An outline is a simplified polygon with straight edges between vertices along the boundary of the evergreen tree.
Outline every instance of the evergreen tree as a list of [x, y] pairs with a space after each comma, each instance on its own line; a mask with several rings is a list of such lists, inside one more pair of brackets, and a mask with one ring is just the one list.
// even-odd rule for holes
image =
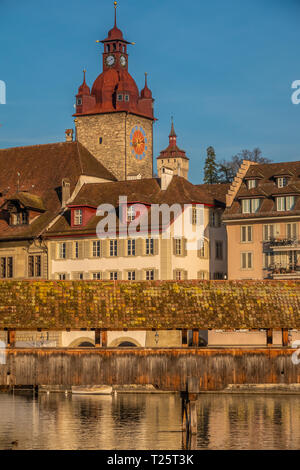
[[216, 157], [214, 148], [210, 146], [210, 147], [207, 148], [207, 156], [205, 161], [204, 172], [204, 183], [209, 184], [219, 183], [218, 172], [218, 166], [216, 162]]

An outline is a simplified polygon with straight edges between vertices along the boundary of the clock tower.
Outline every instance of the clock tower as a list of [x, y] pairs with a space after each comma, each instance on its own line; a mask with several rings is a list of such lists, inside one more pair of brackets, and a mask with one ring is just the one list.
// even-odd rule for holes
[[86, 82], [85, 76], [76, 96], [76, 111], [75, 115], [76, 139], [86, 147], [92, 154], [120, 180], [133, 179], [138, 176], [142, 178], [151, 178], [153, 174], [153, 122], [154, 122], [152, 93], [147, 84], [147, 74], [145, 74], [145, 86], [140, 92], [133, 78], [128, 71], [128, 57], [127, 48], [131, 43], [124, 39], [122, 31], [117, 27], [116, 9], [118, 4], [114, 1], [115, 9], [115, 16], [114, 27], [110, 30], [106, 39], [97, 42], [102, 43], [104, 48], [102, 62], [103, 71], [96, 79], [91, 90]]

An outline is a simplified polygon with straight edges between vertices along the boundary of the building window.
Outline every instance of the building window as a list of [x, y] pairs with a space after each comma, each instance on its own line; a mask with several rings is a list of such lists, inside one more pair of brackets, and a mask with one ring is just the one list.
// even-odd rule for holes
[[201, 280], [207, 280], [209, 278], [209, 274], [208, 271], [199, 271], [197, 274], [198, 279]]
[[135, 271], [128, 271], [127, 276], [128, 280], [132, 281], [136, 279], [136, 275]]
[[192, 224], [195, 225], [197, 224], [197, 209], [196, 207], [192, 207]]
[[201, 245], [198, 252], [198, 256], [201, 258], [207, 258], [208, 256], [208, 241], [206, 240], [200, 240], [201, 244]]
[[117, 101], [123, 101], [123, 95], [122, 94], [118, 94], [117, 97]]
[[136, 252], [136, 240], [133, 240], [129, 239], [127, 243], [127, 255], [130, 256], [135, 256]]
[[182, 253], [182, 240], [177, 238], [176, 240], [175, 238], [175, 255], [181, 255]]
[[216, 259], [222, 260], [223, 258], [223, 245], [222, 241], [216, 241], [215, 245], [216, 253]]
[[12, 278], [13, 276], [13, 257], [1, 257], [0, 262], [0, 277], [3, 278]]
[[222, 280], [224, 278], [224, 274], [221, 272], [215, 272], [213, 275], [214, 280]]
[[78, 259], [79, 257], [79, 242], [75, 242], [75, 258]]
[[66, 257], [66, 243], [64, 242], [59, 244], [59, 258], [61, 259], [65, 259]]
[[244, 269], [250, 269], [253, 267], [253, 263], [252, 260], [253, 256], [252, 252], [245, 252], [241, 253], [241, 268]]
[[102, 280], [102, 273], [100, 272], [95, 272], [92, 274], [93, 280]]
[[242, 201], [242, 213], [255, 213], [259, 210], [260, 204], [260, 199], [245, 199], [243, 200]]
[[100, 257], [101, 255], [101, 244], [100, 240], [96, 241], [93, 241], [93, 257]]
[[252, 242], [252, 233], [253, 229], [251, 225], [247, 225], [249, 226], [241, 226], [241, 242], [245, 243], [246, 242]]
[[284, 197], [277, 197], [276, 199], [276, 203], [277, 211], [288, 211], [293, 209], [295, 204], [295, 197], [293, 196], [288, 196]]
[[83, 272], [77, 272], [73, 273], [73, 276], [72, 276], [74, 280], [83, 280], [84, 276], [83, 277]]
[[263, 240], [265, 241], [269, 241], [275, 237], [275, 225], [271, 224], [268, 224], [263, 226]]
[[21, 212], [16, 212], [11, 214], [10, 219], [10, 225], [24, 225], [28, 224], [29, 219], [27, 211], [19, 211]]
[[39, 255], [30, 255], [28, 259], [28, 273], [29, 277], [41, 277], [41, 256]]
[[135, 220], [136, 216], [136, 214], [135, 207], [132, 205], [127, 208], [127, 221], [129, 222]]
[[252, 189], [257, 187], [257, 180], [255, 179], [249, 179], [247, 185], [248, 189]]
[[269, 252], [265, 253], [264, 254], [264, 268], [268, 269], [274, 265], [274, 254]]
[[126, 93], [124, 97], [125, 101], [125, 102], [129, 102], [129, 95], [127, 94]]
[[149, 281], [154, 280], [154, 270], [147, 270], [146, 273], [146, 280]]
[[278, 188], [280, 188], [285, 187], [288, 183], [288, 179], [285, 177], [280, 177], [278, 178], [277, 179], [277, 184]]
[[153, 255], [154, 253], [154, 239], [150, 238], [151, 239], [147, 238], [146, 241], [146, 255]]
[[110, 272], [110, 280], [114, 280], [114, 281], [118, 279], [118, 272]]
[[213, 227], [217, 228], [221, 226], [221, 215], [219, 211], [211, 210], [210, 215], [210, 226]]
[[101, 137], [99, 137], [99, 144], [102, 144], [103, 140], [103, 138]]
[[78, 106], [82, 105], [82, 98], [77, 98], [77, 104]]
[[66, 280], [66, 274], [65, 273], [61, 273], [59, 274], [58, 275], [58, 279], [61, 280]]
[[111, 257], [115, 257], [118, 256], [118, 247], [117, 240], [110, 240], [110, 255]]
[[288, 239], [297, 240], [297, 223], [287, 223], [286, 226], [286, 236]]
[[74, 225], [82, 225], [82, 209], [77, 209], [75, 210], [74, 211]]
[[175, 280], [179, 281], [182, 280], [183, 276], [182, 275], [182, 271], [180, 270], [176, 270], [175, 273]]

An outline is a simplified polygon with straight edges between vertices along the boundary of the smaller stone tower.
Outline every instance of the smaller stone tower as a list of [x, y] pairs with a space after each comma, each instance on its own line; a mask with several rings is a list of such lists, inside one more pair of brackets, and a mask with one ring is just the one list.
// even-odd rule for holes
[[189, 159], [186, 155], [184, 150], [179, 149], [177, 145], [177, 136], [174, 129], [174, 124], [172, 119], [171, 131], [169, 135], [169, 145], [166, 149], [161, 151], [159, 156], [157, 158], [157, 165], [158, 177], [161, 177], [162, 172], [162, 168], [165, 167], [173, 170], [173, 174], [184, 177], [186, 179], [188, 179], [189, 164]]

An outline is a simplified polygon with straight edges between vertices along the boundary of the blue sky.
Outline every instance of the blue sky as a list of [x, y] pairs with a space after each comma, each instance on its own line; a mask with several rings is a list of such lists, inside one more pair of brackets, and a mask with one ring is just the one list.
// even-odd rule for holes
[[[185, 149], [190, 159], [190, 180], [195, 183], [202, 180], [206, 147], [213, 145], [218, 159], [229, 158], [242, 149], [259, 146], [265, 155], [276, 161], [289, 161], [300, 160], [300, 106], [291, 103], [291, 83], [300, 79], [299, 39], [300, 0], [217, 0], [190, 2], [175, 0], [118, 0], [118, 24], [127, 39], [137, 43], [129, 48], [129, 70], [140, 88], [144, 83], [144, 71], [149, 73], [149, 84], [155, 99], [155, 156], [167, 146], [171, 114], [174, 118], [179, 147]], [[7, 105], [0, 105], [0, 148], [63, 141], [65, 128], [73, 127], [74, 97], [82, 80], [82, 68], [87, 68], [87, 81], [90, 86], [101, 71], [102, 45], [96, 44], [95, 40], [104, 38], [113, 24], [113, 0], [30, 0], [22, 1], [0, 0], [0, 79], [7, 83]]]

